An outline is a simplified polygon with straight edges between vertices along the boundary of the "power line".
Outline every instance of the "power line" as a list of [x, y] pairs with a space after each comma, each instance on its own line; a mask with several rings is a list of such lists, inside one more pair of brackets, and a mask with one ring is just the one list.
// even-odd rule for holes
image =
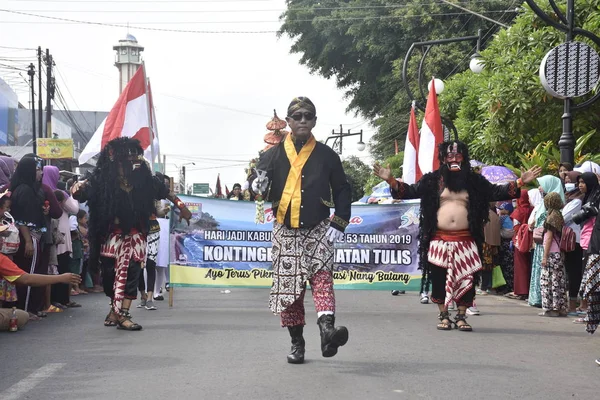
[[[23, 15], [74, 24], [104, 26], [131, 29], [179, 33], [212, 34], [222, 33], [223, 34], [243, 34], [241, 33], [254, 34], [275, 33], [279, 31], [216, 31], [198, 30], [176, 29], [138, 26], [144, 23], [134, 26], [126, 24], [79, 20], [67, 18], [42, 15], [12, 10], [0, 9], [0, 12]], [[317, 22], [340, 21], [380, 20], [387, 19], [401, 19], [425, 17], [448, 16], [452, 16], [465, 15], [470, 13], [462, 12], [464, 13], [446, 13], [407, 15], [366, 16], [364, 17], [345, 17], [339, 18], [321, 17], [317, 17], [310, 19], [300, 19], [288, 20], [288, 22]], [[255, 23], [282, 23], [278, 21], [214, 21], [194, 22], [197, 23], [208, 24]], [[485, 12], [490, 14], [499, 13], [506, 13], [507, 9], [503, 11], [493, 11]], [[185, 24], [183, 21], [178, 24]]]
[[10, 49], [19, 50], [38, 50], [34, 48], [28, 48], [16, 47], [4, 46], [0, 46], [0, 48]]
[[[97, 10], [81, 10], [65, 9], [61, 10], [53, 9], [21, 9], [13, 10], [18, 12], [69, 13], [134, 13], [138, 14], [151, 13], [234, 13], [271, 12], [315, 12], [319, 11], [352, 10], [367, 10], [396, 9], [407, 8], [407, 4], [394, 4], [390, 5], [378, 5], [356, 6], [320, 7], [307, 7], [279, 9], [228, 9], [206, 10], [172, 10], [174, 9], [158, 10], [141, 9], [133, 10], [117, 10], [113, 9]], [[423, 5], [447, 4], [444, 0], [419, 3]], [[467, 13], [473, 13], [471, 10], [463, 9]]]
[[[68, 87], [65, 79], [60, 71], [57, 66], [54, 66], [54, 70], [56, 70], [58, 74], [58, 75], [61, 79], [63, 84], [64, 84], [65, 88], [73, 101], [73, 103], [78, 110], [81, 110], [74, 97]], [[94, 132], [95, 130], [90, 124], [83, 114], [82, 113], [82, 117], [87, 125], [90, 131], [90, 132]]]
[[[143, 1], [135, 0], [87, 0], [86, 3], [130, 3], [134, 4], [136, 3], [140, 4], [153, 3], [243, 3], [262, 2], [266, 2], [279, 1], [277, 0], [141, 0]], [[25, 2], [54, 3], [81, 3], [81, 0], [8, 0], [11, 1]]]

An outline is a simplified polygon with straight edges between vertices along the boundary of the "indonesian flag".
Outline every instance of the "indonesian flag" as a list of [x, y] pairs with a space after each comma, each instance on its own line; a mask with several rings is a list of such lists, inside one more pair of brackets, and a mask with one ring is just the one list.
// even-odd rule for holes
[[438, 145], [443, 142], [443, 131], [440, 113], [434, 83], [432, 79], [424, 117], [423, 124], [421, 129], [420, 140], [418, 151], [418, 164], [423, 174], [439, 169], [439, 161], [437, 157], [438, 149]]
[[151, 164], [156, 163], [160, 163], [160, 149], [159, 140], [156, 121], [156, 115], [153, 102], [153, 98], [149, 78], [147, 82], [150, 111], [150, 116], [151, 128], [149, 133], [153, 138], [152, 142], [152, 146], [148, 146], [144, 153], [144, 157], [148, 160], [151, 160]]
[[419, 155], [420, 142], [418, 127], [413, 103], [411, 108], [410, 117], [404, 151], [403, 168], [403, 182], [410, 184], [416, 183], [422, 176], [421, 170], [418, 163]]
[[96, 131], [82, 152], [79, 158], [79, 165], [83, 164], [99, 153], [109, 141], [121, 137], [131, 137], [139, 140], [143, 149], [147, 149], [150, 145], [151, 141], [150, 127], [150, 117], [148, 107], [147, 88], [143, 66], [138, 69], [121, 94], [110, 112], [106, 118]]
[[223, 196], [221, 184], [220, 178], [220, 174], [218, 174], [215, 190], [215, 197], [218, 198], [222, 198]]

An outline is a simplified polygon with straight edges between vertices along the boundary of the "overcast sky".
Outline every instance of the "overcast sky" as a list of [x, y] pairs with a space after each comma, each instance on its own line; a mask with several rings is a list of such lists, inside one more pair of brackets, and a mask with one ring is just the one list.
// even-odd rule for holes
[[[300, 56], [288, 53], [292, 42], [287, 36], [277, 39], [275, 32], [226, 34], [156, 31], [149, 28], [200, 31], [230, 31], [243, 32], [276, 31], [280, 25], [278, 18], [285, 8], [284, 0], [145, 0], [87, 0], [83, 1], [65, 0], [1, 0], [0, 31], [3, 46], [50, 49], [58, 68], [57, 81], [71, 109], [109, 111], [118, 97], [118, 72], [114, 64], [115, 54], [112, 47], [129, 32], [126, 27], [100, 26], [80, 23], [84, 21], [130, 26], [129, 31], [145, 49], [143, 56], [152, 86], [162, 153], [167, 155], [167, 173], [176, 176], [176, 172], [183, 164], [195, 162], [186, 166], [188, 183], [210, 183], [213, 188], [219, 172], [223, 185], [243, 181], [245, 164], [264, 146], [263, 137], [274, 108], [282, 118], [290, 101], [294, 96], [307, 95], [315, 102], [319, 119], [314, 132], [317, 139], [324, 139], [342, 123], [345, 129], [364, 130], [367, 144], [374, 129], [366, 121], [345, 112], [348, 102], [333, 81], [311, 74], [307, 68], [298, 63]], [[357, 152], [357, 136], [344, 140], [343, 156], [357, 155], [369, 163], [368, 151]], [[0, 47], [0, 57], [26, 57], [35, 53]], [[23, 87], [19, 93], [21, 103], [28, 104], [28, 96]], [[39, 17], [6, 12], [6, 10], [34, 14]], [[43, 18], [38, 16], [69, 19], [77, 22]]]

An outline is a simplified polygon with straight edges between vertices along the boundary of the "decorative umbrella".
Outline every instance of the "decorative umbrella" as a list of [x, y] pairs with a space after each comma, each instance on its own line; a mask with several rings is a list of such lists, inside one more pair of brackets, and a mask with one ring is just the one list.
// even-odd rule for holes
[[264, 142], [268, 145], [262, 150], [265, 151], [281, 142], [286, 134], [290, 133], [284, 129], [287, 125], [286, 121], [279, 118], [276, 113], [276, 110], [274, 110], [274, 115], [272, 119], [265, 125], [269, 131], [264, 137]]
[[482, 169], [482, 174], [486, 179], [492, 183], [497, 184], [507, 183], [518, 179], [518, 176], [508, 168], [503, 166], [483, 166]]

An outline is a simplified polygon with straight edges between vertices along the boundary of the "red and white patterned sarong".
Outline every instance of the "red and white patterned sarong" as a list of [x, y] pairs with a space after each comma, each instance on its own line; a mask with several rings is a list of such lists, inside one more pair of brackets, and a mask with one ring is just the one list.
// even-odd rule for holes
[[129, 235], [123, 235], [118, 232], [112, 232], [109, 236], [105, 244], [101, 246], [101, 256], [116, 259], [115, 268], [115, 273], [113, 307], [114, 313], [120, 313], [122, 308], [122, 304], [125, 297], [125, 290], [129, 265], [132, 259], [137, 262], [144, 262], [146, 258], [146, 249], [147, 247], [146, 236], [141, 233], [136, 232]]
[[437, 231], [430, 243], [428, 254], [428, 262], [439, 267], [447, 269], [445, 291], [445, 299], [444, 304], [447, 306], [458, 300], [473, 287], [473, 274], [482, 269], [482, 264], [475, 241], [472, 238], [468, 230], [461, 231]]

